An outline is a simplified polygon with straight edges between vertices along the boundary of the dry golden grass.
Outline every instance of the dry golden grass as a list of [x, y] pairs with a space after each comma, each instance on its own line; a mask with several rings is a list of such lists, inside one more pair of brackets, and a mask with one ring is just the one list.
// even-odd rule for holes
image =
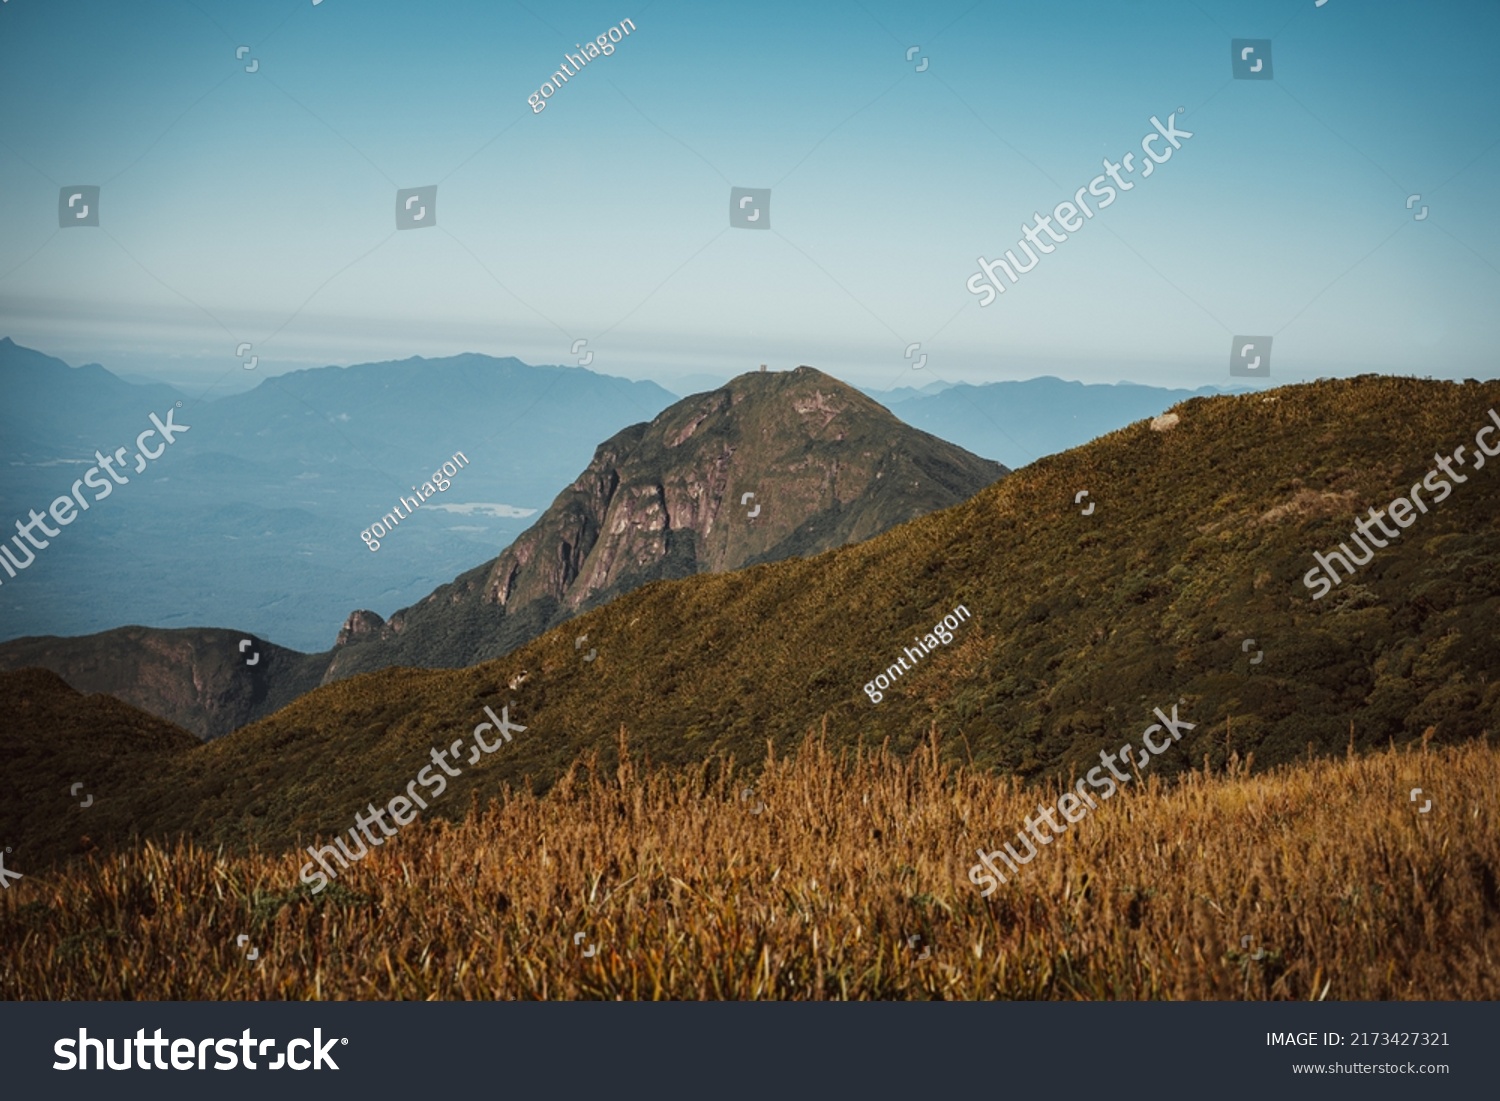
[[[25, 877], [0, 897], [0, 996], [9, 999], [909, 999], [1494, 999], [1500, 996], [1500, 839], [1496, 818], [1500, 754], [1483, 742], [1311, 762], [1252, 777], [1241, 762], [1228, 774], [1191, 773], [1169, 788], [1152, 779], [1110, 799], [985, 901], [966, 877], [977, 847], [998, 848], [1034, 809], [1043, 794], [989, 773], [943, 766], [933, 745], [905, 760], [883, 753], [838, 760], [814, 737], [790, 760], [768, 760], [751, 796], [727, 768], [639, 774], [629, 760], [602, 776], [585, 760], [545, 798], [506, 792], [456, 825], [416, 822], [313, 898], [297, 881], [303, 854], [235, 856], [152, 845]], [[247, 932], [259, 961], [244, 963], [234, 938]], [[1416, 786], [1435, 804], [1424, 816], [1407, 797]]]

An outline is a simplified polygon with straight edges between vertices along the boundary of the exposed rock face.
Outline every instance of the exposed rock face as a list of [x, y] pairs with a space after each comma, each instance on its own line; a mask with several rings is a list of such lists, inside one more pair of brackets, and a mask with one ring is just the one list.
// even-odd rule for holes
[[470, 572], [411, 608], [397, 612], [375, 636], [343, 631], [327, 680], [393, 664], [457, 667], [501, 655], [570, 615], [655, 580], [728, 570], [859, 542], [900, 523], [963, 501], [1007, 472], [1005, 468], [910, 427], [860, 392], [808, 366], [790, 372], [745, 374], [716, 391], [683, 399], [648, 424], [632, 425], [600, 446], [588, 467], [536, 522], [487, 568]]
[[376, 634], [385, 624], [384, 619], [375, 612], [367, 610], [357, 610], [349, 616], [337, 635], [335, 646], [340, 647], [356, 639]]

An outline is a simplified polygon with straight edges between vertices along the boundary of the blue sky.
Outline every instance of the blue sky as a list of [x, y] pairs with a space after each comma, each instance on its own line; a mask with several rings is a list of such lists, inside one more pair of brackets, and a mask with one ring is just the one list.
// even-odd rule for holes
[[[1233, 335], [1273, 335], [1272, 382], [1375, 371], [1445, 377], [1492, 376], [1500, 270], [1500, 216], [1489, 199], [1500, 163], [1499, 69], [1492, 62], [1500, 5], [1357, 0], [1246, 2], [696, 4], [667, 0], [635, 4], [146, 1], [130, 4], [9, 0], [0, 18], [0, 332], [47, 352], [214, 395], [290, 368], [470, 351], [566, 364], [574, 340], [587, 339], [592, 369], [673, 385], [678, 377], [810, 364], [866, 386], [1058, 376], [1191, 387], [1226, 382]], [[1191, 140], [986, 309], [964, 288], [977, 260], [1015, 246], [1024, 220], [1069, 198], [1178, 108]], [[593, 61], [534, 114], [526, 101], [568, 52], [629, 17], [637, 28], [611, 56]], [[730, 187], [771, 187], [770, 233], [728, 227]], [[1231, 80], [1230, 38], [1272, 38], [1274, 80]], [[59, 187], [100, 184], [100, 228], [57, 228]], [[395, 231], [396, 189], [438, 184], [436, 228]], [[248, 341], [258, 370], [242, 371], [233, 351]], [[903, 352], [918, 341], [928, 365], [915, 372]]]

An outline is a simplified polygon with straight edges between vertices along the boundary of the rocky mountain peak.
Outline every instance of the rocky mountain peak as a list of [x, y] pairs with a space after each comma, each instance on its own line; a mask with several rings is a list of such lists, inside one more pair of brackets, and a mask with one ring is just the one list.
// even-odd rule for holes
[[515, 542], [484, 570], [472, 572], [391, 618], [373, 637], [345, 626], [329, 679], [390, 664], [465, 665], [504, 653], [563, 619], [650, 582], [812, 554], [864, 539], [921, 515], [959, 503], [1008, 472], [1005, 468], [910, 427], [856, 389], [808, 365], [790, 371], [743, 373], [718, 389], [684, 398], [647, 423], [632, 425], [600, 444], [587, 468]]
[[338, 634], [335, 645], [342, 646], [355, 639], [376, 634], [385, 626], [385, 620], [375, 612], [367, 610], [356, 610], [350, 614]]

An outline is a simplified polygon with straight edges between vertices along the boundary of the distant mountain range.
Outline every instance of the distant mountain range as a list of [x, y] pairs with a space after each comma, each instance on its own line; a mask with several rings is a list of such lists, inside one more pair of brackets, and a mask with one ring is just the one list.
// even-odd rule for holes
[[1194, 390], [1159, 388], [1128, 383], [1086, 384], [1047, 376], [1021, 381], [1003, 381], [979, 385], [934, 383], [920, 389], [903, 388], [888, 392], [866, 391], [891, 409], [905, 422], [1012, 468], [1020, 468], [1044, 456], [1073, 448], [1195, 396], [1216, 396], [1223, 391], [1208, 386]]
[[[751, 762], [819, 730], [834, 749], [888, 743], [904, 753], [935, 729], [947, 754], [1023, 777], [1076, 777], [1099, 763], [1101, 750], [1139, 741], [1159, 709], [1190, 727], [1150, 768], [1165, 775], [1251, 753], [1259, 767], [1395, 741], [1467, 739], [1500, 729], [1500, 658], [1491, 642], [1500, 602], [1500, 467], [1470, 468], [1466, 480], [1324, 600], [1313, 601], [1301, 580], [1318, 553], [1348, 538], [1353, 516], [1389, 501], [1472, 433], [1500, 403], [1500, 383], [1447, 383], [1369, 376], [1238, 397], [1192, 398], [1155, 425], [1144, 421], [1016, 472], [959, 504], [819, 555], [644, 585], [557, 627], [499, 660], [459, 670], [388, 669], [321, 686], [265, 719], [201, 747], [160, 739], [132, 757], [117, 752], [87, 824], [93, 836], [186, 834], [207, 843], [284, 845], [341, 829], [370, 801], [400, 791], [434, 748], [465, 740], [488, 706], [527, 728], [493, 757], [453, 778], [438, 814], [459, 815], [503, 782], [545, 788], [582, 749], [599, 747], [605, 769], [623, 729], [634, 755], [658, 765], [689, 765], [724, 753]], [[78, 757], [46, 754], [48, 744], [118, 743], [122, 719], [36, 671], [0, 674], [6, 758], [29, 762], [8, 774], [0, 821], [8, 839], [75, 850], [43, 803], [80, 778]], [[879, 703], [864, 687], [885, 677]], [[723, 482], [733, 509], [740, 482]]]
[[[0, 645], [0, 668], [46, 667], [80, 690], [106, 692], [206, 737], [220, 736], [283, 706], [320, 682], [395, 665], [458, 667], [504, 654], [579, 611], [655, 581], [817, 553], [867, 538], [920, 515], [957, 504], [1005, 474], [1005, 468], [903, 424], [871, 399], [810, 367], [788, 372], [746, 374], [714, 392], [682, 400], [653, 419], [618, 432], [597, 448], [592, 462], [517, 541], [499, 557], [460, 576], [386, 621], [372, 610], [350, 614], [332, 652], [303, 654], [228, 630], [127, 628], [90, 636], [25, 638]], [[394, 543], [406, 534], [400, 523], [385, 537]]]
[[[128, 445], [179, 400], [175, 422], [191, 426], [159, 459], [73, 523], [20, 578], [0, 584], [0, 638], [92, 632], [132, 623], [163, 627], [233, 624], [236, 630], [308, 650], [326, 649], [351, 606], [400, 606], [503, 549], [588, 461], [597, 443], [632, 421], [649, 419], [676, 399], [654, 383], [625, 381], [578, 368], [540, 367], [478, 355], [311, 369], [267, 379], [250, 392], [203, 403], [165, 386], [134, 386], [96, 365], [75, 368], [6, 339], [0, 345], [0, 522], [7, 530], [31, 508], [44, 510], [95, 462], [94, 453]], [[471, 463], [374, 553], [360, 535], [457, 450]]]

